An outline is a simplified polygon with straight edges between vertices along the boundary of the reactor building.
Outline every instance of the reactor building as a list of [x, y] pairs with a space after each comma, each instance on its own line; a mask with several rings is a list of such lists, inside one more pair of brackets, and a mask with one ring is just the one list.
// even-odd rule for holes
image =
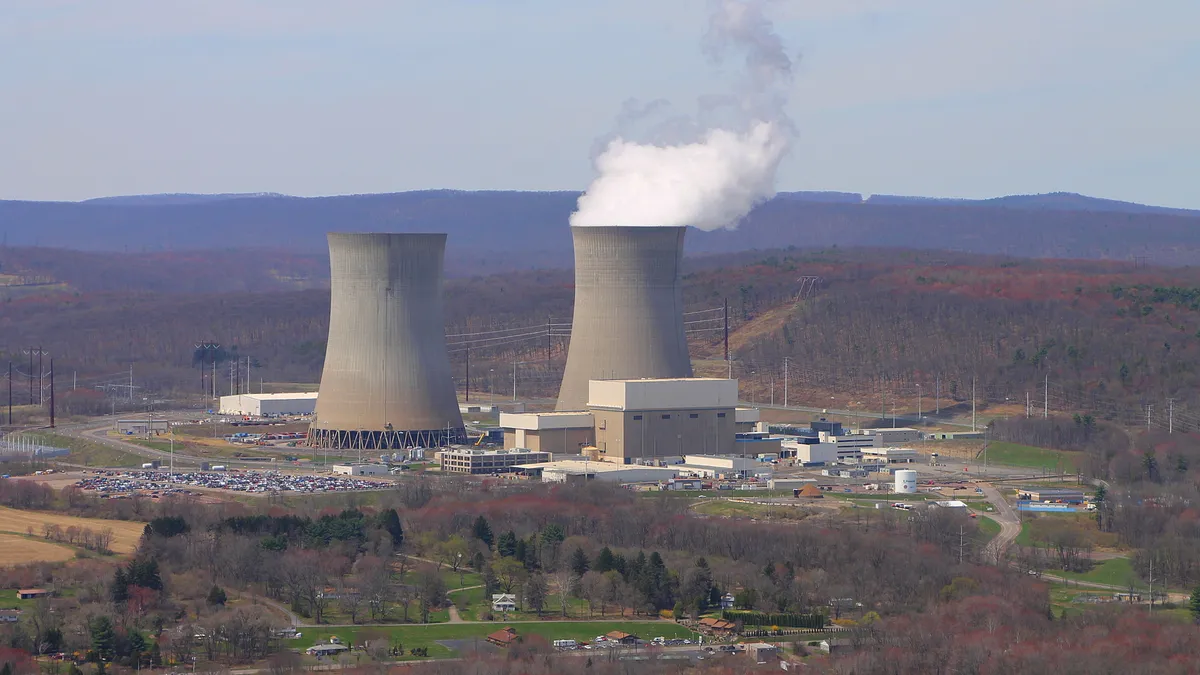
[[442, 282], [446, 234], [375, 234], [330, 233], [331, 299], [329, 333], [325, 361], [308, 444], [314, 447], [369, 450], [440, 446], [467, 441], [457, 400], [445, 341]]
[[616, 380], [652, 378], [687, 378], [693, 375], [684, 326], [681, 272], [685, 227], [665, 226], [642, 227], [632, 226], [591, 227], [572, 227], [575, 258], [575, 304], [567, 359], [556, 411], [583, 411], [588, 405], [590, 380]]

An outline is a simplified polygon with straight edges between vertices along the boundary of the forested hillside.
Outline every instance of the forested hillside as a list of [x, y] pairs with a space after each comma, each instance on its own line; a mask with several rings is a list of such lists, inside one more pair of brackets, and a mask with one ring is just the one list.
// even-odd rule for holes
[[[899, 399], [912, 407], [920, 389], [926, 402], [968, 401], [973, 377], [979, 402], [1041, 403], [1048, 393], [1053, 409], [1092, 411], [1097, 417], [1137, 423], [1150, 403], [1155, 415], [1165, 415], [1170, 398], [1176, 425], [1197, 423], [1200, 345], [1200, 271], [1084, 261], [1035, 261], [939, 252], [833, 249], [825, 251], [778, 251], [689, 258], [684, 288], [692, 351], [700, 372], [723, 372], [719, 307], [729, 300], [734, 371], [747, 397], [766, 402], [772, 386], [782, 402], [783, 363], [786, 356], [793, 403], [832, 392], [855, 399], [862, 408], [882, 411]], [[17, 382], [28, 369], [19, 350], [38, 344], [56, 357], [59, 370], [77, 371], [86, 382], [134, 370], [135, 380], [155, 391], [183, 393], [200, 391], [196, 343], [221, 342], [226, 357], [250, 357], [255, 382], [315, 382], [319, 376], [327, 330], [328, 290], [185, 294], [63, 292], [9, 300], [0, 307], [1, 348], [17, 362]], [[521, 395], [555, 394], [566, 346], [573, 294], [569, 270], [543, 270], [449, 280], [447, 287], [447, 330], [460, 391], [465, 385], [467, 347], [471, 347], [471, 390], [510, 393], [515, 361]], [[471, 337], [476, 332], [507, 330], [499, 339]], [[228, 363], [223, 361], [217, 375], [227, 389]]]

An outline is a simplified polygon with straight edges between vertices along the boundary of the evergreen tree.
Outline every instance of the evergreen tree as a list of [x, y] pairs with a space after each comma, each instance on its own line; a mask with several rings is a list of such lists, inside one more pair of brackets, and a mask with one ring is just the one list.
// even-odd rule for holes
[[380, 513], [378, 518], [380, 527], [389, 533], [392, 539], [394, 549], [400, 549], [404, 540], [404, 532], [396, 509], [387, 509]]
[[500, 557], [511, 557], [515, 555], [516, 551], [517, 539], [515, 533], [511, 530], [500, 535], [497, 541], [496, 551]]
[[128, 592], [129, 580], [123, 567], [118, 567], [114, 575], [113, 581], [110, 586], [110, 598], [113, 603], [118, 604], [124, 604], [128, 599]]
[[91, 648], [99, 661], [111, 661], [113, 657], [113, 649], [115, 638], [112, 622], [107, 616], [98, 616], [91, 621], [89, 628], [91, 643]]
[[477, 551], [471, 561], [471, 566], [477, 573], [482, 571], [486, 563], [486, 560], [482, 553]]
[[590, 565], [587, 555], [583, 552], [581, 547], [577, 547], [572, 555], [571, 562], [571, 568], [574, 575], [580, 578], [590, 569]]
[[489, 523], [482, 514], [476, 520], [473, 527], [473, 533], [474, 537], [480, 540], [490, 549], [493, 547], [494, 542], [493, 533]]
[[214, 585], [210, 590], [207, 596], [207, 603], [214, 606], [218, 605], [223, 606], [226, 604], [227, 598], [225, 591], [218, 586]]
[[594, 570], [600, 573], [605, 573], [614, 569], [614, 557], [610, 548], [606, 546], [599, 553], [597, 557]]
[[1200, 587], [1196, 587], [1191, 594], [1189, 602], [1189, 609], [1195, 622], [1200, 624]]

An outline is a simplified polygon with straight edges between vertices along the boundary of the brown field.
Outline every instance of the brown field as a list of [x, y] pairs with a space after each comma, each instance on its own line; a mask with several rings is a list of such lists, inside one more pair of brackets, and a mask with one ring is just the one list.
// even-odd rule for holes
[[[113, 532], [111, 547], [114, 552], [120, 554], [129, 554], [135, 550], [145, 526], [143, 522], [84, 518], [37, 511], [29, 511], [0, 507], [0, 532], [26, 534], [31, 527], [35, 536], [41, 536], [44, 523], [57, 524], [64, 528], [73, 526], [90, 528], [95, 531], [101, 531], [110, 527]], [[0, 542], [0, 550], [3, 550], [3, 542]]]
[[74, 557], [74, 550], [69, 547], [32, 539], [16, 535], [0, 533], [0, 567], [35, 562], [58, 562], [68, 560]]

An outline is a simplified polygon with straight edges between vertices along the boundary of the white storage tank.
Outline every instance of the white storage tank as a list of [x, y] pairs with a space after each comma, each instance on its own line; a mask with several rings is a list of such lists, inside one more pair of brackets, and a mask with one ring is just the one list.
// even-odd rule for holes
[[912, 494], [917, 493], [917, 471], [904, 469], [895, 471], [895, 493]]

